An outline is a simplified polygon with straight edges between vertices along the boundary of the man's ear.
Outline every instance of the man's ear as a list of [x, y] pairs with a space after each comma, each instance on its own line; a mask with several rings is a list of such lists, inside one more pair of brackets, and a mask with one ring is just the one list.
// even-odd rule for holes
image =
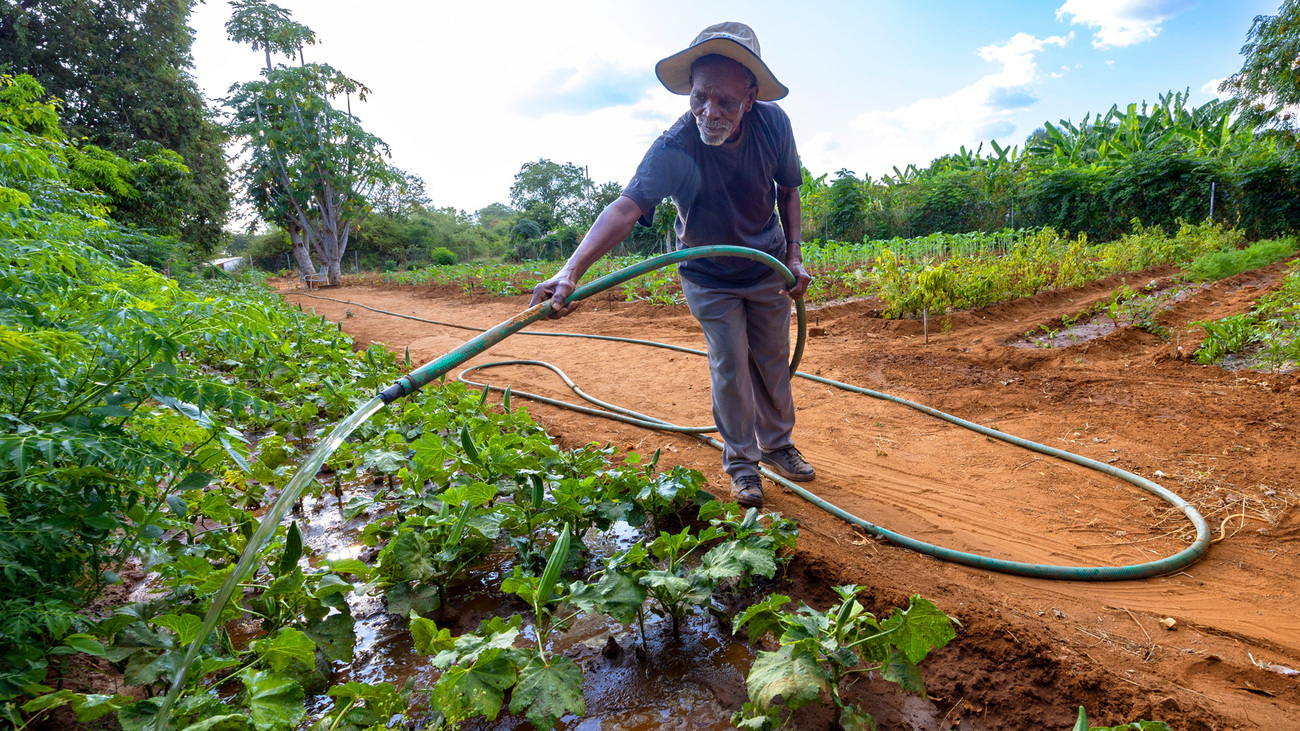
[[758, 92], [758, 88], [756, 85], [748, 89], [748, 99], [745, 107], [745, 111], [748, 112], [751, 110], [753, 105], [756, 100]]

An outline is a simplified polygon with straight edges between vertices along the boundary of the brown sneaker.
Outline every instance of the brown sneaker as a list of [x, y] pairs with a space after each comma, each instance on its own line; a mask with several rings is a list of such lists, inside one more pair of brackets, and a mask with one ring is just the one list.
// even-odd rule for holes
[[745, 475], [731, 480], [731, 493], [739, 505], [746, 507], [761, 508], [764, 503], [764, 496], [760, 477], [756, 475]]
[[815, 470], [794, 446], [784, 448], [764, 453], [760, 461], [778, 474], [792, 481], [799, 482], [806, 482], [815, 479]]

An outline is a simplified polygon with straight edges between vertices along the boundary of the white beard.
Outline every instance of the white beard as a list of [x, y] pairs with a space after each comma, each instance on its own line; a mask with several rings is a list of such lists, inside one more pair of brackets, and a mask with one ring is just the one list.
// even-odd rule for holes
[[706, 145], [713, 146], [721, 146], [731, 135], [735, 129], [734, 125], [728, 124], [724, 122], [710, 127], [706, 127], [706, 119], [696, 114], [695, 118], [701, 139]]

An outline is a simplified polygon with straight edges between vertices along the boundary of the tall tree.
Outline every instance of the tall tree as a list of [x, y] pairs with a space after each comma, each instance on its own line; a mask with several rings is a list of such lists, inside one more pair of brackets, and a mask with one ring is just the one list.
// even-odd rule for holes
[[1283, 128], [1295, 130], [1296, 110], [1300, 102], [1300, 71], [1296, 61], [1300, 58], [1300, 0], [1284, 0], [1277, 14], [1272, 16], [1262, 15], [1255, 18], [1241, 52], [1245, 59], [1241, 69], [1218, 87], [1221, 92], [1231, 93], [1239, 108], [1258, 122], [1272, 122]]
[[195, 0], [10, 0], [0, 4], [0, 71], [31, 74], [52, 95], [64, 101], [63, 125], [70, 137], [128, 157], [142, 157], [131, 150], [140, 142], [152, 142], [179, 153], [191, 175], [180, 189], [180, 237], [203, 256], [223, 246], [230, 203], [228, 169], [223, 151], [225, 134], [214, 119], [189, 71], [192, 67], [192, 33], [186, 23]]
[[[323, 262], [331, 284], [341, 281], [341, 261], [354, 228], [367, 216], [378, 193], [391, 198], [391, 189], [417, 183], [419, 179], [405, 174], [388, 164], [389, 149], [381, 139], [365, 131], [350, 108], [353, 95], [363, 102], [370, 89], [326, 64], [305, 62], [304, 46], [316, 40], [312, 30], [291, 20], [287, 10], [261, 0], [235, 0], [235, 12], [227, 26], [232, 41], [245, 42], [266, 53], [267, 65], [259, 80], [235, 85], [226, 103], [232, 114], [232, 131], [242, 139], [247, 158], [241, 172], [250, 196], [267, 222], [283, 227], [295, 243], [293, 248], [304, 271], [314, 271], [302, 253], [309, 244]], [[274, 65], [272, 55], [296, 56], [297, 65]]]
[[565, 226], [581, 226], [595, 218], [591, 210], [591, 197], [594, 187], [584, 168], [570, 163], [559, 164], [543, 158], [533, 162], [525, 163], [517, 174], [510, 191], [512, 206], [521, 212], [523, 216], [537, 223], [545, 233]]

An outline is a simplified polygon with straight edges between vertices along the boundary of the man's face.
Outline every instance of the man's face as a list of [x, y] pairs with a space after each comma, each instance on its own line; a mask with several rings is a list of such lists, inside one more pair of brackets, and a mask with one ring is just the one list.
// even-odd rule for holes
[[738, 137], [741, 128], [740, 123], [743, 116], [751, 107], [756, 98], [757, 88], [748, 86], [748, 79], [743, 69], [736, 63], [701, 63], [693, 70], [690, 100], [691, 111], [696, 120], [701, 137], [705, 144], [716, 146]]

